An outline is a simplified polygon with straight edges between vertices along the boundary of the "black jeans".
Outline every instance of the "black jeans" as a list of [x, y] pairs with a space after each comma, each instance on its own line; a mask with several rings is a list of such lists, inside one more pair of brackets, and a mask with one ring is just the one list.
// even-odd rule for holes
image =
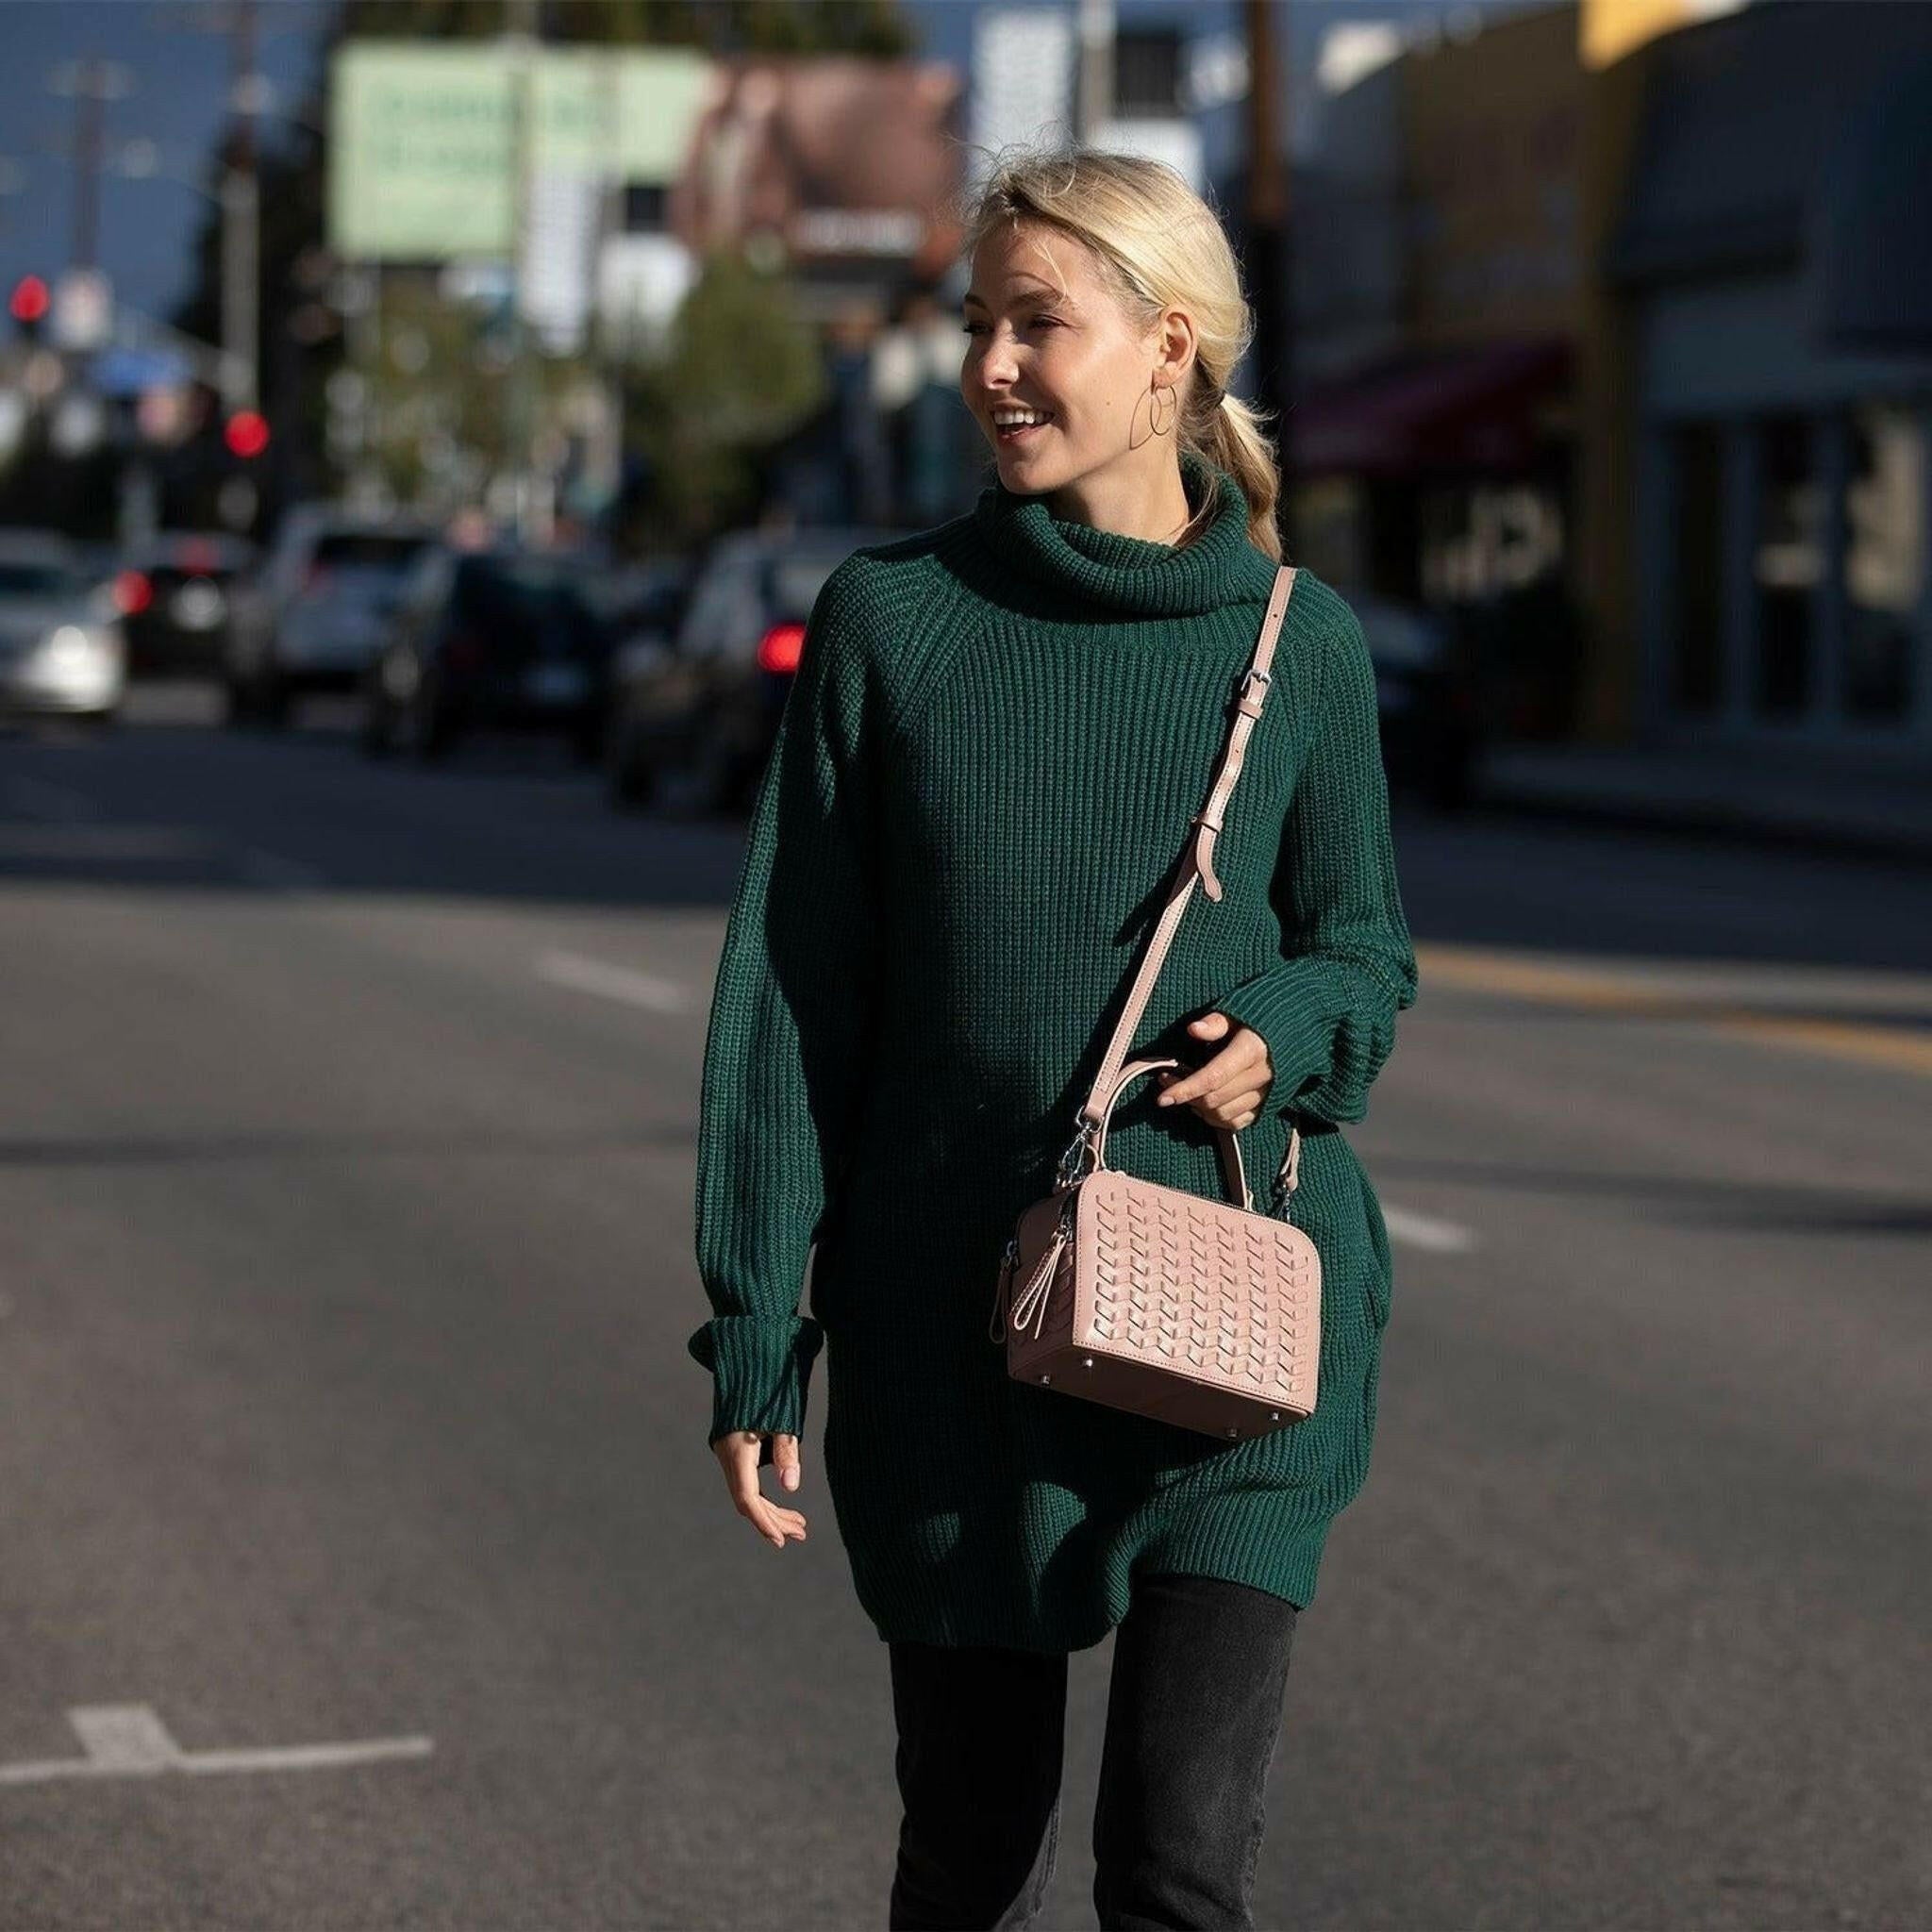
[[[1265, 1786], [1277, 1743], [1297, 1607], [1253, 1587], [1192, 1574], [1157, 1574], [1136, 1579], [1130, 1607], [1115, 1633], [1102, 1766], [1093, 1822], [1094, 1901], [1101, 1928], [1252, 1928], [1250, 1894], [1264, 1827]], [[889, 1647], [898, 1740], [895, 1765], [904, 1811], [889, 1911], [891, 1928], [1024, 1928], [1034, 1921], [1053, 1874], [1058, 1844], [1067, 1656], [893, 1641]]]

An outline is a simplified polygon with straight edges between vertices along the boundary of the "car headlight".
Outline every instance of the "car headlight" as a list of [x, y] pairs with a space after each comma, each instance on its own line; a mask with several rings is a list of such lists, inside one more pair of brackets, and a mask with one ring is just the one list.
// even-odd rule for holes
[[124, 641], [117, 628], [63, 624], [47, 632], [23, 669], [29, 679], [72, 692], [103, 689], [123, 674]]
[[96, 658], [107, 654], [106, 641], [99, 635], [75, 625], [61, 625], [50, 634], [42, 646], [42, 655], [51, 668], [61, 669], [91, 667]]

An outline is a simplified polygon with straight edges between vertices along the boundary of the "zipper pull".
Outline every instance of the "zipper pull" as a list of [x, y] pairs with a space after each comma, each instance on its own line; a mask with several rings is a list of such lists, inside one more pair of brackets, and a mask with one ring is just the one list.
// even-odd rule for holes
[[1056, 1278], [1058, 1261], [1071, 1238], [1063, 1221], [1020, 1293], [1009, 1314], [1017, 1330], [1024, 1331], [1033, 1324], [1036, 1337], [1042, 1331], [1046, 1308]]
[[996, 1344], [1006, 1339], [1006, 1315], [1012, 1274], [1020, 1257], [1016, 1237], [1010, 1237], [1004, 1251], [997, 1279], [995, 1298], [988, 1328], [989, 1339]]
[[1291, 1118], [1289, 1143], [1275, 1177], [1278, 1208], [1285, 1210], [1298, 1183], [1298, 1170], [1301, 1141], [1298, 1127]]

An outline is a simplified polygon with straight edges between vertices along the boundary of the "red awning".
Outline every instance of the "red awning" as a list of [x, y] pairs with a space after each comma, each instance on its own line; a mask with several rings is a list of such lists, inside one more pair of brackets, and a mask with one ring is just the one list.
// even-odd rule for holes
[[1402, 476], [1427, 471], [1507, 470], [1530, 463], [1543, 436], [1536, 421], [1542, 405], [1566, 394], [1573, 379], [1573, 355], [1567, 340], [1511, 341], [1411, 358], [1316, 389], [1291, 411], [1286, 430], [1292, 469], [1303, 475], [1338, 473]]

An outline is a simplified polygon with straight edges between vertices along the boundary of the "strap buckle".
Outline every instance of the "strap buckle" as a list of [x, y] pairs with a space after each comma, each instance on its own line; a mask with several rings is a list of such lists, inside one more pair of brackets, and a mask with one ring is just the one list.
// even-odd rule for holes
[[[1244, 673], [1236, 697], [1236, 708], [1250, 719], [1257, 719], [1265, 703], [1268, 689], [1273, 683], [1272, 672], [1250, 666]], [[1256, 694], [1256, 688], [1259, 686], [1259, 695]]]

